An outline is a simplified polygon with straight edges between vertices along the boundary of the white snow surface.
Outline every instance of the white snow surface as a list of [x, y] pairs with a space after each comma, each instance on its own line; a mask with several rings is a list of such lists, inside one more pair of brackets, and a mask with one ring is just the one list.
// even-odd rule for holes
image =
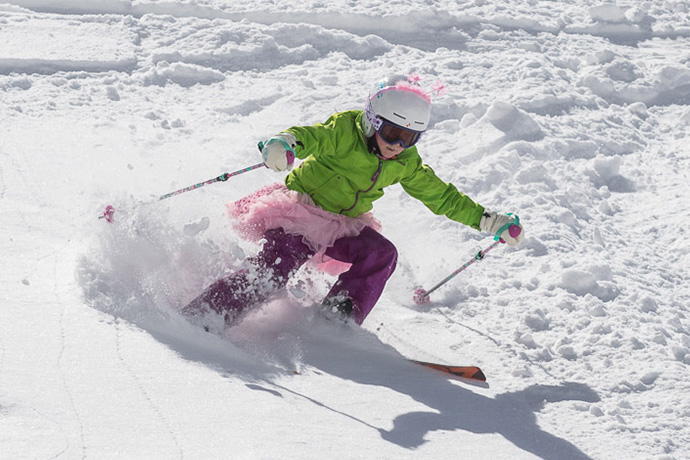
[[[443, 459], [690, 459], [690, 242], [690, 141], [690, 7], [681, 0], [635, 2], [452, 0], [383, 2], [176, 0], [1, 0], [0, 13], [0, 459]], [[442, 177], [489, 209], [519, 214], [527, 238], [519, 248], [499, 247], [432, 294], [432, 303], [418, 307], [411, 299], [416, 286], [430, 288], [491, 243], [492, 237], [435, 215], [395, 186], [373, 209], [400, 253], [398, 267], [378, 305], [361, 328], [322, 319], [313, 310], [335, 278], [305, 267], [286, 291], [255, 311], [237, 326], [212, 334], [186, 322], [176, 312], [207, 285], [259, 249], [232, 233], [223, 205], [284, 177], [264, 168], [157, 202], [157, 196], [261, 162], [256, 143], [290, 126], [316, 123], [341, 110], [361, 108], [373, 82], [385, 75], [413, 73], [428, 87], [441, 80], [448, 90], [434, 99], [431, 127], [418, 146], [423, 158]], [[409, 363], [405, 358], [482, 366], [489, 385], [473, 385]], [[107, 203], [117, 208], [114, 225], [97, 218]]]

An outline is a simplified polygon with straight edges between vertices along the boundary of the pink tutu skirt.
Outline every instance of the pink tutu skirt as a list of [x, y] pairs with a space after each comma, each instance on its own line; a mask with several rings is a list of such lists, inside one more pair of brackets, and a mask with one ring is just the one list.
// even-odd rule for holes
[[324, 253], [337, 239], [358, 235], [367, 225], [380, 232], [380, 222], [370, 213], [365, 213], [355, 218], [329, 212], [316, 206], [310, 196], [290, 190], [281, 182], [265, 187], [235, 202], [226, 204], [226, 210], [236, 232], [242, 237], [250, 241], [257, 242], [263, 238], [266, 231], [270, 229], [281, 228], [289, 234], [302, 236], [303, 240], [316, 254], [312, 260], [323, 270], [334, 275], [347, 270], [351, 265], [327, 257]]

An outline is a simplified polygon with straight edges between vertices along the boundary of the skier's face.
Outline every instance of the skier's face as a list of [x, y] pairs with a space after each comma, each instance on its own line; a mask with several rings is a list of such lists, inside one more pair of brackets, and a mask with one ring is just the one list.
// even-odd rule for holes
[[377, 132], [376, 134], [376, 141], [382, 156], [387, 159], [391, 159], [395, 157], [401, 153], [404, 149], [401, 145], [397, 144], [389, 144], [384, 140], [381, 137]]

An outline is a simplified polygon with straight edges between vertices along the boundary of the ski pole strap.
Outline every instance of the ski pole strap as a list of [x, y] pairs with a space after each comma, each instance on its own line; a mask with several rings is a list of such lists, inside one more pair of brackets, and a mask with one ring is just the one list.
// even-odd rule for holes
[[494, 237], [494, 241], [499, 241], [504, 231], [508, 230], [514, 225], [519, 225], [519, 218], [516, 214], [510, 213], [507, 214], [507, 215], [514, 218], [513, 222], [509, 222], [502, 226], [496, 233]]
[[280, 137], [275, 136], [269, 139], [265, 141], [266, 142], [260, 141], [258, 144], [258, 148], [260, 152], [263, 152], [264, 147], [266, 146], [272, 142], [277, 142], [281, 143], [287, 152], [292, 152], [294, 155], [294, 151], [293, 149], [287, 141]]

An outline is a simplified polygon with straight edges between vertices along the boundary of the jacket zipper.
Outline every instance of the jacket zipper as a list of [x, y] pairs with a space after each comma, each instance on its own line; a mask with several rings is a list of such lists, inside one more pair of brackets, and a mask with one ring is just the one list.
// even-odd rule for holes
[[355, 200], [352, 206], [346, 209], [344, 208], [339, 211], [339, 214], [343, 214], [344, 212], [348, 212], [352, 210], [357, 204], [359, 199], [360, 193], [366, 193], [370, 191], [375, 185], [379, 177], [382, 170], [382, 160], [378, 157], [378, 165], [377, 170], [371, 179], [372, 183], [370, 187], [365, 190], [358, 190], [356, 193]]

